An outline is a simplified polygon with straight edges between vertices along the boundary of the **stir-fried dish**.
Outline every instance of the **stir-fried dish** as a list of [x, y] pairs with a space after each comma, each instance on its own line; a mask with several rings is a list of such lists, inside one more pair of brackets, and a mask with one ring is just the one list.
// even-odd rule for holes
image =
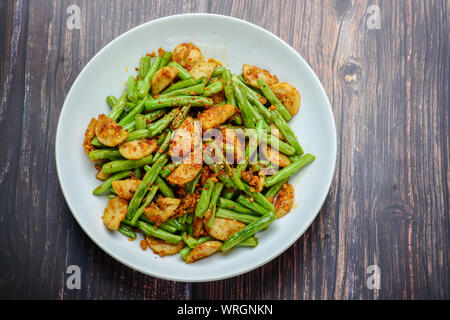
[[302, 97], [297, 89], [286, 82], [280, 82], [275, 74], [253, 65], [243, 64], [241, 73], [235, 74], [214, 59], [206, 59], [200, 49], [192, 43], [181, 43], [170, 52], [162, 49], [141, 58], [136, 75], [130, 75], [121, 97], [109, 96], [105, 99], [112, 110], [107, 115], [101, 114], [89, 122], [83, 145], [85, 151], [97, 170], [96, 178], [103, 182], [93, 191], [93, 195], [107, 195], [108, 200], [101, 219], [108, 230], [120, 232], [130, 239], [136, 239], [139, 233], [143, 235], [140, 245], [143, 250], [148, 248], [160, 256], [179, 254], [187, 264], [220, 252], [239, 247], [254, 247], [258, 245], [257, 233], [266, 230], [273, 221], [289, 213], [294, 205], [294, 188], [288, 181], [289, 177], [315, 160], [312, 154], [305, 153], [288, 122], [299, 111]]

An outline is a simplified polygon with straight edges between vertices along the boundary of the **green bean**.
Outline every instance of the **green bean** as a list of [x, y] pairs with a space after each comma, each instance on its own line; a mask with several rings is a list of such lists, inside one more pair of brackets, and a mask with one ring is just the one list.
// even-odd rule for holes
[[268, 227], [275, 217], [272, 215], [264, 215], [251, 223], [241, 230], [235, 233], [223, 243], [220, 249], [223, 251], [227, 251], [239, 243], [247, 239], [252, 236], [259, 231], [263, 229]]
[[99, 195], [104, 193], [112, 186], [112, 182], [118, 180], [128, 177], [130, 175], [131, 171], [127, 170], [125, 171], [116, 173], [116, 174], [110, 177], [97, 187], [93, 192], [94, 195]]
[[221, 208], [227, 209], [235, 211], [239, 213], [250, 214], [254, 214], [253, 211], [246, 207], [234, 201], [221, 197], [219, 200], [218, 206]]
[[171, 127], [171, 129], [175, 130], [179, 128], [187, 116], [187, 115], [189, 112], [191, 107], [189, 106], [183, 106], [182, 108], [181, 106], [180, 112], [172, 122]]
[[204, 92], [205, 88], [205, 84], [204, 83], [200, 83], [189, 87], [183, 88], [176, 90], [163, 94], [160, 95], [160, 98], [166, 97], [183, 96], [189, 96], [202, 95]]
[[148, 95], [149, 91], [151, 87], [151, 82], [154, 75], [157, 71], [159, 69], [159, 65], [162, 58], [161, 56], [157, 57], [150, 67], [143, 80], [138, 84], [137, 91], [138, 97], [142, 99], [143, 98]]
[[134, 76], [130, 75], [128, 78], [127, 85], [127, 97], [129, 101], [134, 102], [137, 100], [137, 94], [136, 83], [136, 79]]
[[154, 161], [156, 161], [161, 157], [165, 156], [165, 152], [166, 152], [169, 146], [171, 139], [171, 133], [170, 133], [168, 134], [167, 134], [164, 140], [159, 147], [159, 148], [155, 156]]
[[162, 92], [161, 95], [167, 94], [167, 93], [184, 88], [193, 86], [203, 82], [207, 80], [206, 79], [205, 77], [202, 77], [197, 79], [191, 78], [187, 78], [189, 79], [179, 81], [173, 84]]
[[204, 185], [199, 199], [195, 210], [195, 216], [199, 218], [203, 218], [204, 215], [208, 208], [213, 190], [214, 188], [214, 183], [213, 179], [209, 178]]
[[162, 178], [166, 178], [168, 176], [178, 167], [180, 163], [170, 163], [164, 167], [160, 173], [160, 175]]
[[176, 67], [174, 68], [178, 69], [178, 77], [183, 80], [185, 80], [193, 77], [192, 76], [186, 69], [185, 69], [179, 64], [177, 62], [173, 61], [168, 64], [168, 66]]
[[202, 175], [203, 169], [202, 169], [195, 179], [192, 180], [186, 184], [186, 191], [188, 194], [192, 194], [194, 193], [199, 180], [200, 179]]
[[175, 196], [172, 190], [171, 189], [167, 184], [161, 177], [157, 177], [156, 182], [156, 184], [159, 188], [162, 194], [166, 197], [175, 198]]
[[130, 111], [136, 107], [136, 103], [128, 102], [126, 104], [126, 108], [129, 112]]
[[114, 108], [115, 104], [119, 101], [118, 100], [115, 96], [111, 95], [110, 95], [108, 96], [107, 96], [106, 100], [108, 104], [111, 108]]
[[106, 197], [109, 199], [112, 199], [116, 197], [118, 195], [114, 194], [110, 194]]
[[257, 237], [253, 236], [251, 237], [246, 239], [238, 243], [237, 246], [242, 247], [255, 247], [257, 246], [259, 242]]
[[140, 114], [136, 114], [135, 117], [135, 126], [136, 130], [145, 129], [146, 129], [146, 120], [144, 115]]
[[227, 219], [231, 219], [240, 221], [246, 224], [252, 223], [253, 222], [259, 219], [259, 217], [258, 216], [240, 213], [228, 209], [220, 208], [219, 206], [219, 208], [216, 212], [215, 216], [220, 218]]
[[108, 159], [120, 157], [122, 156], [120, 152], [118, 150], [112, 149], [96, 149], [98, 150], [93, 150], [89, 152], [89, 159], [93, 161], [104, 159]]
[[161, 55], [161, 59], [160, 63], [159, 68], [160, 69], [166, 66], [169, 62], [172, 56], [172, 52], [168, 52], [166, 51]]
[[290, 113], [286, 108], [279, 100], [275, 95], [267, 84], [263, 79], [259, 79], [258, 78], [257, 83], [264, 95], [271, 104], [274, 105], [286, 121], [288, 121], [293, 117]]
[[145, 103], [146, 110], [154, 110], [169, 107], [190, 105], [192, 107], [201, 106], [205, 107], [209, 107], [213, 106], [213, 100], [209, 98], [204, 97], [190, 96], [177, 96], [173, 97], [165, 97], [157, 99], [149, 100]]
[[141, 183], [135, 192], [132, 198], [129, 203], [126, 217], [132, 219], [141, 202], [144, 197], [147, 190], [155, 181], [158, 176], [160, 171], [167, 161], [165, 157], [159, 159], [155, 161], [151, 168], [144, 176]]
[[236, 193], [236, 191], [234, 187], [225, 187], [223, 193], [222, 192], [222, 197], [227, 200], [231, 200]]
[[238, 203], [257, 213], [257, 214], [262, 215], [270, 213], [270, 211], [261, 206], [254, 201], [252, 201], [242, 195], [240, 195], [237, 199]]
[[134, 174], [135, 177], [139, 179], [141, 178], [141, 172], [142, 174], [141, 169], [140, 167], [135, 169], [133, 174]]
[[296, 150], [299, 155], [302, 155], [304, 151], [303, 150], [295, 134], [292, 129], [286, 122], [277, 110], [273, 110], [275, 111], [272, 111], [272, 115], [274, 122], [275, 125], [280, 131], [284, 136], [287, 142]]
[[216, 211], [216, 205], [224, 186], [224, 184], [219, 182], [215, 184], [213, 190], [210, 201], [207, 211], [210, 213], [208, 219], [208, 221], [204, 224], [208, 227], [212, 227], [213, 222], [214, 222]]
[[265, 195], [266, 198], [271, 199], [269, 198], [274, 198], [281, 189], [285, 182], [286, 183], [288, 180], [288, 178], [285, 179], [271, 186], [264, 195]]
[[143, 158], [139, 160], [119, 160], [113, 161], [106, 163], [102, 166], [102, 170], [106, 173], [110, 174], [126, 170], [129, 170], [137, 168], [153, 162], [153, 159], [151, 155], [150, 156]]
[[275, 136], [265, 133], [264, 133], [260, 135], [261, 141], [262, 141], [267, 144], [272, 146], [274, 148], [287, 155], [293, 155], [297, 152], [295, 148], [288, 144], [282, 141]]
[[[179, 251], [179, 252], [183, 259], [187, 258], [185, 257], [193, 250], [188, 246], [185, 247]], [[210, 236], [205, 236], [203, 237], [199, 237], [201, 238], [197, 239], [198, 245], [200, 245], [208, 241], [210, 241], [214, 239]]]
[[118, 100], [117, 104], [115, 104], [113, 108], [108, 115], [108, 117], [115, 121], [117, 120], [124, 110], [127, 102], [127, 92], [125, 91]]
[[211, 78], [216, 77], [223, 76], [223, 72], [227, 69], [226, 68], [222, 66], [218, 66], [214, 71], [211, 76]]
[[147, 127], [150, 131], [152, 137], [155, 136], [161, 132], [168, 127], [173, 120], [177, 117], [180, 112], [180, 108], [175, 108], [165, 115], [164, 117], [157, 121], [151, 124]]
[[152, 185], [154, 186], [150, 187], [145, 197], [145, 200], [143, 204], [137, 209], [135, 213], [131, 219], [131, 225], [135, 225], [136, 221], [141, 217], [145, 210], [150, 204], [153, 200], [159, 188], [157, 185]]
[[188, 214], [188, 217], [186, 219], [186, 232], [191, 235], [193, 235], [193, 227], [194, 213]]
[[235, 105], [236, 107], [236, 102], [235, 97], [233, 91], [231, 71], [227, 69], [225, 69], [222, 74], [222, 77], [224, 85], [224, 91], [226, 98], [228, 104]]
[[126, 140], [127, 142], [135, 140], [137, 140], [148, 137], [151, 135], [151, 131], [148, 129], [140, 129], [138, 130], [132, 131], [128, 136]]
[[220, 92], [223, 88], [223, 85], [221, 81], [216, 81], [204, 88], [203, 95], [204, 96], [208, 97], [212, 95], [213, 94]]
[[145, 56], [140, 59], [140, 64], [138, 72], [139, 79], [143, 79], [150, 68], [151, 64], [151, 57], [149, 56]]
[[156, 229], [155, 227], [148, 223], [141, 221], [136, 221], [136, 226], [141, 230], [148, 236], [150, 236], [158, 238], [175, 244], [179, 243], [182, 239], [180, 235], [175, 235], [164, 230], [161, 230], [161, 228]]
[[122, 126], [131, 121], [135, 120], [135, 115], [142, 113], [144, 109], [145, 105], [146, 102], [148, 97], [147, 96], [140, 100], [139, 102], [134, 109], [133, 109], [118, 123], [121, 127]]
[[248, 106], [248, 102], [247, 99], [244, 99], [244, 95], [239, 87], [236, 83], [233, 83], [233, 91], [235, 95], [237, 103], [237, 105], [239, 108], [241, 112], [240, 114], [245, 127], [248, 128], [255, 128], [255, 122], [251, 116]]
[[178, 231], [183, 231], [185, 230], [184, 226], [179, 223], [178, 220], [174, 219], [170, 220], [166, 220], [165, 223], [167, 223], [167, 224], [172, 226]]
[[137, 237], [136, 233], [133, 231], [131, 227], [125, 224], [121, 223], [119, 226], [118, 231], [128, 237], [134, 239]]
[[292, 163], [286, 167], [282, 169], [273, 175], [265, 179], [264, 186], [266, 187], [270, 187], [288, 178], [304, 167], [311, 163], [315, 160], [315, 156], [311, 154], [305, 154], [298, 160]]
[[243, 191], [248, 195], [254, 199], [254, 201], [270, 212], [275, 212], [275, 209], [273, 205], [262, 193], [254, 191], [246, 184], [244, 184], [244, 188]]
[[198, 241], [196, 239], [185, 232], [184, 231], [181, 235], [183, 240], [190, 249], [194, 248], [198, 245]]

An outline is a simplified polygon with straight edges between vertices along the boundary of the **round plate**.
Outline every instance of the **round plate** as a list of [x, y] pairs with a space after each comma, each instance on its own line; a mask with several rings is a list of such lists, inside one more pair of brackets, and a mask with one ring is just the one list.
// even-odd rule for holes
[[[93, 241], [107, 253], [122, 263], [140, 272], [163, 279], [192, 282], [224, 279], [250, 271], [272, 260], [292, 245], [306, 230], [319, 212], [329, 190], [334, 173], [336, 157], [336, 132], [334, 119], [328, 98], [316, 75], [298, 53], [278, 37], [258, 26], [232, 17], [209, 14], [186, 14], [166, 17], [143, 24], [123, 34], [111, 42], [95, 55], [78, 76], [67, 96], [60, 115], [56, 138], [56, 162], [59, 181], [65, 198], [77, 222]], [[143, 252], [138, 245], [139, 241], [129, 242], [121, 233], [108, 231], [100, 220], [107, 202], [107, 196], [94, 196], [91, 191], [100, 183], [95, 177], [96, 170], [82, 148], [84, 133], [90, 119], [110, 110], [104, 99], [109, 95], [119, 96], [125, 88], [125, 82], [130, 74], [135, 76], [140, 57], [161, 47], [169, 51], [182, 42], [192, 42], [198, 46], [207, 58], [215, 58], [236, 73], [241, 73], [243, 63], [259, 66], [277, 75], [280, 81], [288, 82], [298, 89], [302, 97], [300, 110], [290, 123], [306, 153], [312, 153], [317, 157], [315, 161], [290, 179], [295, 188], [295, 200], [293, 210], [282, 218], [274, 222], [266, 231], [258, 233], [259, 245], [255, 248], [236, 248], [227, 253], [218, 253], [192, 264], [185, 264], [180, 255], [160, 257], [148, 250]]]

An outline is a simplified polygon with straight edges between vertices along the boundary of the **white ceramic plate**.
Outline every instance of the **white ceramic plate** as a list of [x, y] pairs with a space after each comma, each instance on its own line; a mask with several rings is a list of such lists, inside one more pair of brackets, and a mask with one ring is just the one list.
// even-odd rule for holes
[[[295, 50], [273, 34], [253, 24], [231, 17], [208, 14], [188, 14], [167, 17], [148, 22], [133, 29], [116, 38], [93, 57], [77, 78], [67, 96], [60, 115], [56, 139], [56, 161], [59, 180], [65, 198], [77, 222], [93, 241], [107, 253], [124, 264], [143, 273], [160, 278], [179, 281], [209, 281], [227, 278], [247, 272], [269, 262], [291, 246], [307, 229], [318, 213], [328, 193], [334, 172], [336, 156], [336, 131], [332, 111], [326, 94], [314, 72]], [[104, 99], [111, 94], [118, 96], [123, 92], [128, 75], [136, 73], [134, 67], [138, 66], [140, 57], [161, 47], [169, 51], [181, 42], [193, 42], [201, 49], [207, 58], [214, 58], [222, 62], [234, 72], [241, 72], [244, 63], [260, 66], [276, 74], [281, 81], [289, 82], [301, 92], [302, 102], [299, 112], [290, 122], [305, 152], [315, 154], [318, 159], [290, 179], [295, 188], [295, 209], [283, 218], [274, 222], [267, 231], [258, 233], [259, 245], [255, 248], [236, 248], [227, 253], [219, 253], [192, 264], [185, 264], [179, 255], [169, 256], [161, 258], [150, 251], [142, 251], [138, 245], [139, 241], [131, 242], [118, 232], [109, 232], [103, 225], [101, 217], [107, 201], [107, 196], [93, 196], [92, 191], [99, 183], [94, 176], [96, 172], [93, 165], [84, 152], [82, 145], [85, 130], [90, 119], [110, 110]]]

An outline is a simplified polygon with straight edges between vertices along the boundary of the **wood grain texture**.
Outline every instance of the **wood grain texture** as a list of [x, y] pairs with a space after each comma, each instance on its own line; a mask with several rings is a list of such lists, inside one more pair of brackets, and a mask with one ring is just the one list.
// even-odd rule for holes
[[[449, 2], [444, 0], [416, 1], [286, 1], [219, 1], [87, 1], [0, 1], [0, 80], [1, 90], [0, 121], [0, 251], [0, 298], [100, 299], [449, 299], [450, 295], [449, 120]], [[332, 104], [338, 132], [338, 157], [335, 176], [330, 192], [318, 217], [305, 234], [283, 254], [264, 266], [246, 274], [226, 280], [199, 284], [176, 283], [145, 276], [120, 264], [99, 249], [83, 232], [71, 215], [59, 187], [54, 158], [54, 145], [57, 122], [64, 99], [76, 77], [93, 55], [114, 38], [133, 27], [159, 17], [186, 12], [210, 12], [234, 16], [260, 25], [286, 41], [304, 57], [322, 82]], [[73, 263], [82, 268], [82, 290], [66, 289], [66, 267]], [[66, 28], [67, 7], [74, 3], [81, 8], [82, 23], [80, 31]], [[374, 264], [381, 268], [381, 290], [367, 289], [367, 267]], [[381, 29], [369, 29], [366, 24], [368, 7], [374, 4], [380, 7]]]

